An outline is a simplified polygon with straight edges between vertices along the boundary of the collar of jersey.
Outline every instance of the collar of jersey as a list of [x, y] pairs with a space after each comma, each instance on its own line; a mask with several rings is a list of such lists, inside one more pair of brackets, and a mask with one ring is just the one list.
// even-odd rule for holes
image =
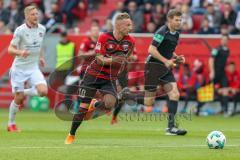
[[36, 27], [33, 27], [29, 26], [26, 22], [25, 24], [29, 29], [38, 28], [38, 23]]

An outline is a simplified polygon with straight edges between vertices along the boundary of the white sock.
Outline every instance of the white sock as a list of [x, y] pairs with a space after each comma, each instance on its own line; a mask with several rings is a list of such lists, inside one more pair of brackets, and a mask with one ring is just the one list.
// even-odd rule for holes
[[9, 110], [9, 120], [8, 125], [10, 125], [15, 124], [15, 120], [16, 114], [19, 110], [19, 107], [20, 105], [15, 104], [14, 100], [13, 100], [10, 105]]
[[35, 86], [32, 87], [27, 89], [24, 89], [24, 95], [29, 96], [37, 96], [38, 94], [37, 90]]

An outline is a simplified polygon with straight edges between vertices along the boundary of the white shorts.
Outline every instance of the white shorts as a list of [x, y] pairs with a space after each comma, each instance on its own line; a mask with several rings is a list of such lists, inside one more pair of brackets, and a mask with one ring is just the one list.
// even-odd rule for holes
[[25, 82], [29, 82], [27, 83], [31, 86], [35, 86], [39, 84], [43, 84], [47, 85], [46, 81], [42, 73], [39, 68], [28, 70], [24, 70], [16, 69], [11, 68], [9, 75], [10, 73], [10, 75], [12, 90], [13, 93], [19, 92], [23, 92], [24, 90]]

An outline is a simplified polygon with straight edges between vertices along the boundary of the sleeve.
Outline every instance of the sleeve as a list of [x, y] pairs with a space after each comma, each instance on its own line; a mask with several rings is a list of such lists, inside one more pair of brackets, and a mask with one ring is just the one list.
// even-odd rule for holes
[[44, 37], [46, 34], [46, 28], [47, 27], [43, 26], [44, 33]]
[[135, 43], [136, 45], [136, 40], [132, 37], [131, 41], [132, 45], [130, 52], [131, 50], [131, 54], [136, 55], [136, 47]]
[[163, 40], [164, 40], [165, 32], [164, 30], [160, 30], [156, 32], [153, 37], [152, 44], [153, 46], [158, 47], [159, 47]]
[[21, 35], [19, 29], [20, 28], [17, 28], [14, 33], [13, 38], [10, 43], [12, 45], [18, 47], [19, 46], [20, 38], [21, 40]]
[[98, 39], [95, 49], [96, 54], [106, 55], [104, 54], [106, 54], [105, 43], [106, 45], [106, 38], [104, 34], [101, 34]]
[[80, 50], [84, 52], [87, 52], [89, 49], [88, 44], [86, 40], [85, 40], [81, 43], [80, 47]]
[[240, 89], [240, 75], [238, 71], [237, 74], [237, 88]]
[[211, 57], [216, 57], [218, 54], [218, 50], [216, 49], [212, 49], [211, 53]]

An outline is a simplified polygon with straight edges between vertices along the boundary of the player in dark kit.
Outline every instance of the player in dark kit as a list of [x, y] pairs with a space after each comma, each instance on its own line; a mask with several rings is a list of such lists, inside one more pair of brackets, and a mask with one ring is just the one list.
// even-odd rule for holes
[[222, 35], [221, 40], [221, 45], [215, 49], [212, 50], [210, 59], [209, 60], [209, 67], [210, 75], [209, 75], [214, 84], [218, 84], [219, 86], [218, 93], [223, 97], [219, 98], [221, 99], [222, 111], [224, 112], [225, 116], [228, 116], [228, 98], [228, 81], [225, 72], [226, 63], [230, 53], [228, 46], [228, 39], [229, 39], [228, 35]]
[[129, 15], [126, 13], [119, 13], [116, 17], [116, 19], [113, 32], [108, 33], [104, 33], [100, 35], [95, 49], [96, 54], [97, 54], [95, 59], [87, 69], [81, 84], [80, 85], [79, 94], [80, 98], [79, 113], [74, 115], [72, 124], [70, 132], [65, 140], [65, 144], [72, 144], [75, 138], [75, 134], [82, 121], [83, 121], [90, 106], [91, 101], [95, 95], [97, 91], [101, 92], [103, 95], [103, 101], [99, 101], [93, 104], [95, 108], [103, 108], [109, 110], [116, 105], [117, 101], [116, 81], [119, 75], [125, 67], [128, 58], [131, 54], [134, 48], [135, 40], [127, 34], [132, 30], [132, 22]]
[[145, 67], [145, 93], [144, 104], [151, 107], [155, 100], [156, 92], [158, 85], [162, 86], [166, 93], [168, 97], [167, 103], [169, 116], [168, 119], [168, 126], [166, 130], [166, 135], [184, 135], [188, 132], [185, 130], [178, 129], [175, 120], [175, 115], [177, 111], [179, 97], [179, 93], [176, 81], [172, 72], [172, 68], [178, 63], [184, 63], [185, 59], [183, 55], [179, 56], [174, 52], [179, 40], [179, 34], [178, 30], [180, 29], [181, 23], [181, 12], [173, 9], [168, 12], [167, 17], [167, 24], [158, 29], [154, 35], [152, 43], [149, 47], [149, 55]]

